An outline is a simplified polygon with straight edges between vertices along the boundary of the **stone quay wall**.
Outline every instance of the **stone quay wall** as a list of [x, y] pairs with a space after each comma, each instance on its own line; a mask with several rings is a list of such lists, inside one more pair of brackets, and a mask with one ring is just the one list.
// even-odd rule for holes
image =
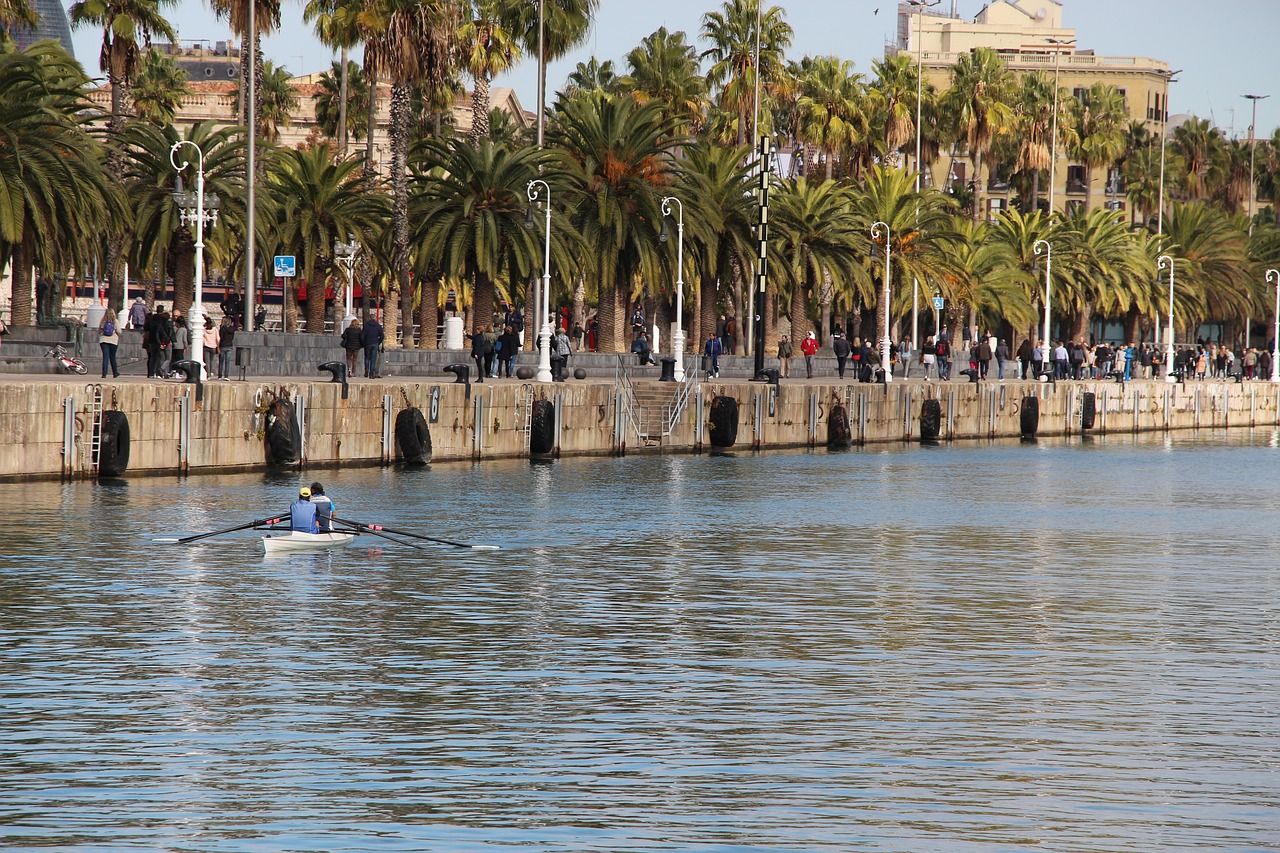
[[130, 458], [125, 477], [265, 469], [269, 465], [264, 435], [266, 405], [280, 396], [293, 402], [303, 438], [302, 468], [395, 464], [401, 460], [393, 428], [398, 412], [411, 406], [421, 409], [428, 424], [435, 462], [529, 456], [528, 422], [536, 400], [554, 403], [552, 455], [700, 452], [711, 449], [711, 402], [720, 395], [735, 400], [738, 432], [732, 451], [827, 446], [833, 412], [843, 405], [853, 444], [918, 441], [925, 400], [937, 400], [939, 441], [1019, 437], [1028, 397], [1036, 398], [1038, 436], [1080, 434], [1090, 393], [1096, 434], [1280, 425], [1279, 388], [1269, 383], [1066, 382], [1062, 383], [894, 383], [889, 386], [785, 381], [779, 386], [746, 381], [709, 381], [690, 387], [686, 405], [668, 426], [661, 416], [679, 386], [639, 380], [633, 386], [601, 380], [546, 384], [507, 382], [464, 385], [427, 379], [352, 382], [344, 400], [340, 383], [287, 379], [204, 384], [197, 400], [197, 386], [169, 381], [109, 383], [11, 379], [0, 383], [0, 480], [94, 478], [94, 425], [101, 409], [123, 412], [130, 427]]

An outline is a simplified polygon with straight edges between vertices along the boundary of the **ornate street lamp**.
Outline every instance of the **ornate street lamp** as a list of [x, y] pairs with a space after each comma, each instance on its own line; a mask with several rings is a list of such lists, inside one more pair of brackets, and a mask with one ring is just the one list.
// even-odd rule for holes
[[1280, 270], [1268, 269], [1266, 273], [1266, 279], [1268, 283], [1274, 282], [1276, 286], [1276, 297], [1275, 328], [1273, 334], [1272, 361], [1272, 369], [1271, 382], [1280, 382]]
[[[536, 380], [540, 382], [553, 382], [550, 350], [553, 333], [550, 311], [549, 288], [549, 262], [551, 217], [549, 184], [540, 179], [532, 179], [527, 186], [527, 196], [531, 204], [545, 194], [543, 203], [545, 214], [544, 241], [544, 265], [541, 294], [541, 305], [542, 323], [539, 338], [540, 346], [539, 361]], [[532, 217], [532, 207], [528, 213]]]
[[[172, 198], [179, 208], [182, 224], [195, 227], [195, 267], [194, 300], [188, 311], [188, 323], [191, 345], [194, 352], [202, 339], [204, 328], [203, 306], [204, 248], [204, 231], [206, 223], [211, 225], [216, 224], [221, 202], [216, 192], [211, 196], [206, 206], [204, 187], [203, 152], [195, 142], [188, 140], [180, 140], [171, 146], [170, 157], [171, 163], [177, 172]], [[184, 189], [182, 173], [191, 163], [187, 160], [178, 161], [178, 150], [185, 145], [194, 149], [196, 157], [196, 189], [194, 193]], [[202, 365], [201, 378], [206, 378]], [[202, 364], [203, 359], [192, 359]]]
[[1050, 335], [1051, 303], [1051, 266], [1052, 248], [1050, 243], [1046, 240], [1041, 239], [1034, 242], [1033, 251], [1037, 256], [1041, 254], [1041, 246], [1043, 245], [1046, 256], [1045, 281], [1045, 301], [1042, 354], [1043, 358], [1042, 371], [1047, 374], [1052, 360], [1051, 356], [1052, 346]]
[[678, 216], [677, 221], [677, 243], [676, 292], [676, 327], [672, 335], [672, 345], [675, 362], [674, 378], [679, 382], [683, 382], [685, 377], [683, 362], [685, 346], [685, 336], [683, 330], [683, 281], [682, 277], [683, 261], [683, 206], [680, 200], [672, 196], [662, 198], [661, 211], [664, 217], [659, 239], [664, 242], [668, 239], [666, 217], [671, 216], [671, 203], [677, 205]]
[[1158, 270], [1162, 270], [1167, 267], [1169, 271], [1168, 321], [1166, 347], [1166, 361], [1165, 368], [1167, 373], [1166, 381], [1171, 383], [1177, 381], [1172, 371], [1175, 357], [1174, 340], [1174, 291], [1175, 283], [1174, 260], [1170, 255], [1160, 255], [1158, 259]]
[[890, 263], [891, 259], [890, 230], [888, 224], [882, 221], [875, 221], [871, 227], [871, 236], [873, 241], [877, 239], [879, 233], [883, 232], [885, 255], [884, 290], [883, 296], [885, 316], [881, 346], [882, 367], [886, 384], [892, 381], [891, 370], [890, 311]]
[[353, 311], [353, 293], [354, 267], [356, 263], [356, 257], [361, 248], [361, 244], [352, 236], [347, 244], [335, 240], [334, 247], [335, 260], [346, 270], [347, 285], [345, 293], [345, 315], [342, 322], [342, 331], [346, 329], [355, 318]]

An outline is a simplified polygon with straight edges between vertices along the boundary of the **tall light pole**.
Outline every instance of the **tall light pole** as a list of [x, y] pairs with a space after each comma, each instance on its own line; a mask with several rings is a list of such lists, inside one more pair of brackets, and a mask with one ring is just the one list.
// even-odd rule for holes
[[[1054, 67], [1053, 106], [1051, 138], [1051, 158], [1049, 192], [1049, 216], [1053, 215], [1054, 211], [1056, 184], [1056, 151], [1058, 135], [1059, 91], [1060, 57], [1063, 47], [1069, 47], [1075, 44], [1075, 39], [1067, 39], [1045, 38], [1048, 43], [1055, 46], [1054, 53], [1055, 60]], [[1045, 346], [1049, 345], [1048, 334], [1046, 330]], [[1038, 198], [1034, 202], [1038, 209]], [[1049, 309], [1046, 304], [1046, 316]], [[1048, 324], [1046, 319], [1046, 329]]]
[[343, 243], [335, 240], [334, 247], [334, 253], [336, 261], [346, 270], [347, 286], [345, 292], [345, 314], [341, 327], [343, 332], [355, 318], [353, 311], [353, 292], [354, 270], [357, 255], [361, 248], [360, 243], [352, 236], [349, 243]]
[[540, 346], [539, 361], [536, 380], [540, 382], [551, 382], [553, 378], [551, 370], [551, 356], [550, 349], [553, 331], [551, 323], [549, 299], [549, 261], [551, 214], [549, 185], [541, 179], [532, 179], [527, 186], [527, 196], [531, 204], [544, 195], [545, 222], [544, 231], [544, 268], [542, 280], [541, 307], [542, 322], [539, 338]]
[[1042, 239], [1034, 241], [1033, 250], [1036, 255], [1040, 256], [1042, 245], [1046, 256], [1045, 279], [1045, 299], [1042, 356], [1042, 371], [1048, 374], [1051, 361], [1052, 344], [1050, 334], [1051, 310], [1051, 271], [1052, 249], [1051, 245], [1047, 240]]
[[[917, 26], [913, 34], [916, 41], [917, 83], [916, 139], [915, 162], [917, 173], [915, 183], [915, 190], [918, 195], [921, 190], [921, 182], [923, 170], [922, 159], [922, 39], [921, 35], [923, 11], [925, 7], [938, 5], [942, 0], [906, 0], [909, 5], [916, 7], [917, 13]], [[912, 322], [911, 342], [913, 347], [918, 347], [918, 315], [919, 279], [913, 275]]]
[[537, 147], [542, 149], [544, 141], [545, 81], [545, 0], [538, 0], [538, 72], [539, 76], [537, 90], [538, 103], [537, 130]]
[[250, 71], [245, 101], [246, 125], [248, 129], [246, 174], [247, 190], [246, 215], [246, 243], [245, 254], [246, 272], [244, 326], [247, 331], [254, 331], [256, 320], [256, 161], [256, 69], [257, 50], [255, 2], [249, 2], [248, 7], [248, 26], [251, 54]]
[[1266, 273], [1266, 282], [1276, 284], [1276, 298], [1275, 325], [1273, 334], [1272, 357], [1272, 369], [1271, 382], [1280, 384], [1280, 270], [1268, 269]]
[[884, 374], [886, 384], [892, 381], [890, 352], [891, 348], [890, 333], [890, 266], [891, 258], [890, 229], [887, 223], [880, 221], [875, 221], [871, 227], [871, 237], [874, 242], [882, 231], [884, 238], [885, 263], [884, 280], [884, 315], [883, 336], [881, 342], [882, 369]]
[[[1254, 182], [1254, 172], [1256, 145], [1256, 114], [1258, 101], [1269, 97], [1269, 95], [1260, 95], [1250, 94], [1242, 96], [1252, 102], [1252, 115], [1250, 127], [1250, 160], [1249, 193], [1249, 218], [1248, 235], [1252, 237], [1254, 226], [1256, 192]], [[1245, 328], [1245, 348], [1250, 346], [1251, 318], [1247, 316]]]
[[1175, 282], [1174, 259], [1168, 255], [1159, 255], [1158, 260], [1158, 270], [1169, 269], [1169, 276], [1168, 324], [1165, 357], [1166, 381], [1175, 383], [1176, 379], [1173, 374], [1173, 366], [1175, 358], [1174, 334], [1174, 292]]
[[671, 203], [675, 203], [678, 212], [677, 231], [676, 303], [676, 327], [672, 335], [673, 355], [675, 359], [674, 374], [676, 381], [683, 382], [685, 377], [683, 363], [685, 344], [685, 338], [683, 330], [683, 281], [682, 277], [683, 261], [683, 206], [681, 201], [672, 195], [662, 198], [661, 209], [664, 218], [660, 238], [663, 242], [667, 240], [666, 217], [671, 215]]
[[[194, 225], [196, 230], [194, 300], [188, 311], [188, 325], [192, 351], [202, 339], [204, 329], [202, 288], [204, 272], [203, 252], [205, 223], [216, 224], [221, 201], [215, 193], [211, 198], [206, 212], [204, 185], [203, 153], [199, 146], [191, 140], [180, 140], [171, 147], [170, 160], [177, 173], [173, 198], [180, 208], [181, 221], [187, 225]], [[183, 190], [182, 173], [191, 163], [187, 160], [178, 161], [178, 151], [183, 146], [192, 146], [196, 156], [196, 190], [194, 194]], [[205, 377], [203, 365], [200, 376]], [[193, 359], [199, 362], [203, 359]]]
[[1182, 70], [1168, 71], [1163, 75], [1165, 80], [1164, 97], [1161, 109], [1161, 155], [1158, 193], [1157, 248], [1161, 248], [1163, 228], [1164, 196], [1164, 182], [1167, 141], [1168, 102], [1169, 84], [1176, 81], [1176, 75], [1180, 74]]

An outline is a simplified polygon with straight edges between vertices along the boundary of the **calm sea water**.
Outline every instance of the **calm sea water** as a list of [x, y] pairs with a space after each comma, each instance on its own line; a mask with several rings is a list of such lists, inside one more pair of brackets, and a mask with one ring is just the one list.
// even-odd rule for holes
[[251, 531], [192, 546], [154, 545], [150, 539], [229, 526], [284, 507], [302, 479], [261, 474], [103, 483], [0, 485], [6, 520], [0, 524], [0, 847], [98, 851], [1127, 851], [1280, 849], [1280, 485], [1278, 436], [1264, 431], [1158, 439], [977, 445], [763, 456], [596, 459], [316, 473], [349, 518], [504, 547], [498, 553], [364, 541], [332, 554], [265, 558]]

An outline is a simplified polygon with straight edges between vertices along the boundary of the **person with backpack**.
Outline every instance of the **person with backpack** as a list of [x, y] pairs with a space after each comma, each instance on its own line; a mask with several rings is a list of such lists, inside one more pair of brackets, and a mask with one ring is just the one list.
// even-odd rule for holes
[[949, 342], [945, 336], [940, 335], [935, 344], [935, 352], [938, 368], [938, 377], [940, 381], [947, 381], [950, 379], [951, 367], [951, 352]]
[[847, 361], [852, 352], [852, 348], [841, 332], [836, 332], [832, 342], [832, 349], [837, 361], [838, 374], [840, 378], [844, 378]]
[[99, 341], [103, 359], [102, 366], [102, 378], [106, 378], [109, 366], [114, 379], [119, 377], [119, 371], [117, 361], [117, 352], [119, 341], [119, 331], [116, 326], [117, 316], [113, 309], [108, 308], [104, 314], [98, 330], [100, 336]]
[[718, 378], [719, 370], [719, 357], [723, 352], [723, 348], [719, 338], [713, 332], [709, 336], [704, 348], [704, 370], [709, 378]]

